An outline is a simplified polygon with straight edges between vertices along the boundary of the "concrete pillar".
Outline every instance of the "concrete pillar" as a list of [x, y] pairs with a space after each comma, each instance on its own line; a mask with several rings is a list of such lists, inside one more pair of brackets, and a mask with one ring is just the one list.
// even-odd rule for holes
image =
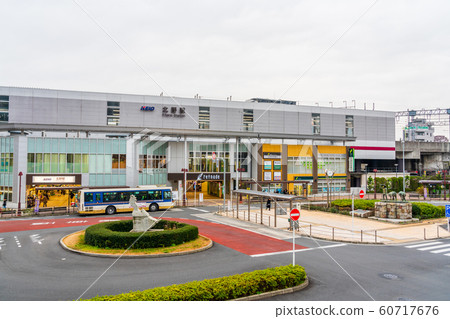
[[[19, 197], [19, 188], [21, 189], [20, 199], [21, 205], [21, 209], [26, 208], [26, 186], [27, 164], [27, 153], [28, 149], [27, 136], [23, 135], [14, 136], [13, 144], [14, 143], [13, 159], [14, 159], [13, 165], [12, 180], [12, 203], [8, 207], [16, 208], [18, 207]], [[19, 187], [19, 176], [19, 172], [22, 172], [21, 182], [21, 186]]]
[[133, 136], [127, 139], [126, 144], [126, 186], [135, 187], [139, 185], [139, 151], [138, 149], [140, 140]]

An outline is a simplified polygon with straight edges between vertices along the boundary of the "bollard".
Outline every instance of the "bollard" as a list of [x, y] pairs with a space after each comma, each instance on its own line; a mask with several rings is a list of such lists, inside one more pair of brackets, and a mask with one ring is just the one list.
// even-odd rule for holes
[[361, 229], [361, 242], [363, 242], [363, 231]]
[[426, 229], [424, 227], [424, 240], [426, 240]]
[[334, 226], [332, 229], [332, 239], [334, 242]]
[[439, 226], [437, 226], [437, 238], [439, 238]]
[[377, 230], [375, 230], [375, 243], [377, 243]]
[[310, 238], [312, 235], [312, 226], [310, 223]]
[[269, 216], [269, 228], [270, 226], [270, 217], [272, 216]]

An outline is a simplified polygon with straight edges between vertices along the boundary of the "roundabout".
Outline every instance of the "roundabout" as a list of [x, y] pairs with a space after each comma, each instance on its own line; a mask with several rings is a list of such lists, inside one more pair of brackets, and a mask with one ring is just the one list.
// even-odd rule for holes
[[142, 232], [133, 232], [133, 221], [129, 220], [106, 222], [91, 226], [86, 229], [67, 235], [60, 240], [60, 245], [65, 249], [69, 251], [90, 256], [118, 258], [116, 257], [135, 258], [161, 257], [176, 256], [200, 252], [210, 248], [213, 246], [212, 240], [204, 236], [199, 236], [197, 227], [189, 224], [165, 220], [158, 220], [152, 228]]

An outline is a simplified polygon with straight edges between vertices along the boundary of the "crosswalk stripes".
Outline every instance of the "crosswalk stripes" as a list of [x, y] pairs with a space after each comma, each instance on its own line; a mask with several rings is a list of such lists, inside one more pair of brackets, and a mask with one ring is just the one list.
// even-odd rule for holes
[[[415, 250], [420, 251], [429, 252], [435, 254], [440, 254], [448, 252], [450, 252], [450, 242], [444, 243], [441, 241], [431, 241], [433, 242], [429, 242], [404, 246], [406, 248], [413, 249], [417, 249]], [[445, 256], [449, 256], [450, 258], [450, 253], [446, 253], [448, 254], [442, 254]]]
[[[29, 242], [22, 237], [16, 236], [13, 236], [9, 237], [1, 237], [0, 240], [0, 251], [5, 250], [9, 247], [10, 248], [12, 247], [21, 248]], [[34, 244], [42, 245], [44, 240], [44, 238], [42, 238], [40, 234], [32, 234], [34, 235], [29, 235], [29, 237], [30, 241]], [[15, 243], [16, 244], [11, 246], [11, 243]]]

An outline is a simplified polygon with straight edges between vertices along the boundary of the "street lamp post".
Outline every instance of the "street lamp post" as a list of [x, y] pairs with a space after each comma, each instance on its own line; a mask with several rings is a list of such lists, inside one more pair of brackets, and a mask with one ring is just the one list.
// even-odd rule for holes
[[18, 215], [21, 215], [21, 179], [23, 175], [22, 171], [21, 173], [20, 171], [18, 175], [19, 177], [19, 186], [18, 207]]
[[398, 167], [398, 163], [395, 163], [394, 165], [395, 167], [396, 173], [396, 177], [397, 179]]
[[444, 196], [444, 200], [446, 200], [446, 170], [444, 170], [443, 173], [443, 180]]
[[374, 199], [378, 198], [376, 197], [377, 193], [376, 188], [376, 177], [377, 169], [375, 169], [373, 170], [374, 174]]

